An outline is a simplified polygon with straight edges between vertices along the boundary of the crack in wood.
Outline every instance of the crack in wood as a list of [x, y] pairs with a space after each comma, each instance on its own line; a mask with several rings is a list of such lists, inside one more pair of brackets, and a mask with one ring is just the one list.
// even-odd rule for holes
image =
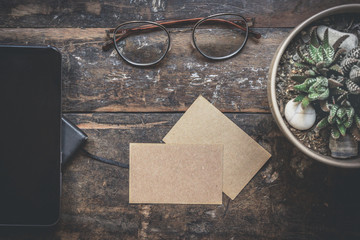
[[162, 125], [168, 123], [168, 121], [161, 121], [157, 122], [150, 123], [132, 124], [123, 124], [125, 125], [118, 124], [112, 124], [92, 123], [81, 123], [77, 125], [80, 129], [124, 129], [143, 128], [151, 128], [158, 125]]

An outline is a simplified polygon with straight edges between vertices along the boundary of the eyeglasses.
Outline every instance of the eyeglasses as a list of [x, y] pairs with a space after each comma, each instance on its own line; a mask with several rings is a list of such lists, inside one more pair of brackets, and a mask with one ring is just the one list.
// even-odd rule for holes
[[172, 21], [153, 22], [151, 21], [133, 21], [122, 23], [114, 29], [107, 30], [107, 34], [110, 39], [112, 33], [112, 40], [105, 43], [102, 50], [109, 50], [113, 45], [121, 58], [130, 64], [137, 66], [149, 66], [159, 63], [165, 56], [171, 48], [171, 40], [169, 31], [164, 26], [174, 26], [180, 24], [196, 23], [192, 29], [192, 44], [199, 52], [203, 57], [213, 60], [221, 60], [231, 58], [240, 52], [247, 42], [249, 34], [253, 35], [257, 39], [261, 38], [260, 34], [249, 29], [247, 20], [242, 16], [238, 14], [228, 13], [221, 13], [202, 18], [196, 18]]

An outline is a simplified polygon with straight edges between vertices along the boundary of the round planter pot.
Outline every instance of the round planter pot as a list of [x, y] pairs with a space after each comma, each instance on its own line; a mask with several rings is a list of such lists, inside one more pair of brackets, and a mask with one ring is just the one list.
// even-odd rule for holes
[[281, 44], [277, 50], [271, 64], [267, 89], [268, 91], [268, 99], [271, 111], [274, 118], [276, 122], [280, 129], [289, 140], [299, 149], [304, 153], [310, 157], [324, 163], [334, 166], [350, 168], [360, 168], [360, 156], [347, 160], [334, 158], [320, 154], [307, 147], [303, 144], [295, 137], [287, 126], [280, 112], [276, 97], [276, 75], [279, 63], [282, 56], [285, 51], [292, 40], [304, 29], [314, 22], [325, 17], [332, 15], [347, 13], [360, 13], [360, 4], [348, 4], [331, 8], [321, 12], [309, 18], [296, 27], [290, 34]]

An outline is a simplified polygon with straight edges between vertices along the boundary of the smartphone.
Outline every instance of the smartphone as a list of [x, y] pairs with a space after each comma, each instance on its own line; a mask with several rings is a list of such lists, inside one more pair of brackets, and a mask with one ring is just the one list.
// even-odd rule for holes
[[8, 46], [0, 45], [0, 84], [2, 90], [0, 94], [1, 125], [0, 150], [0, 226], [50, 226], [55, 224], [59, 219], [61, 183], [61, 61], [61, 55], [57, 49], [50, 46], [41, 47], [17, 46]]

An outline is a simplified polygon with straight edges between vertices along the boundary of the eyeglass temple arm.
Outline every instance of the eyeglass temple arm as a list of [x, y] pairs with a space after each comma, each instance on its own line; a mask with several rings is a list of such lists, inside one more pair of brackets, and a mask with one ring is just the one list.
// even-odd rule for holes
[[[117, 42], [129, 35], [131, 32], [135, 32], [137, 31], [150, 29], [157, 28], [157, 26], [149, 25], [144, 25], [146, 26], [129, 29], [123, 29], [122, 31], [122, 35], [117, 38], [116, 41]], [[190, 19], [178, 20], [162, 22], [156, 22], [164, 26], [172, 25], [176, 24], [189, 23], [197, 22], [204, 18], [194, 18]], [[231, 21], [226, 20], [222, 19], [208, 19], [208, 21], [222, 22], [230, 24], [246, 32], [246, 28]], [[108, 50], [112, 47], [113, 43], [113, 39], [105, 43], [102, 47], [104, 51]], [[253, 35], [257, 39], [261, 38], [261, 34], [250, 29], [249, 28], [249, 33]], [[114, 32], [115, 29], [108, 29], [110, 30], [105, 30], [109, 38], [110, 34]]]

